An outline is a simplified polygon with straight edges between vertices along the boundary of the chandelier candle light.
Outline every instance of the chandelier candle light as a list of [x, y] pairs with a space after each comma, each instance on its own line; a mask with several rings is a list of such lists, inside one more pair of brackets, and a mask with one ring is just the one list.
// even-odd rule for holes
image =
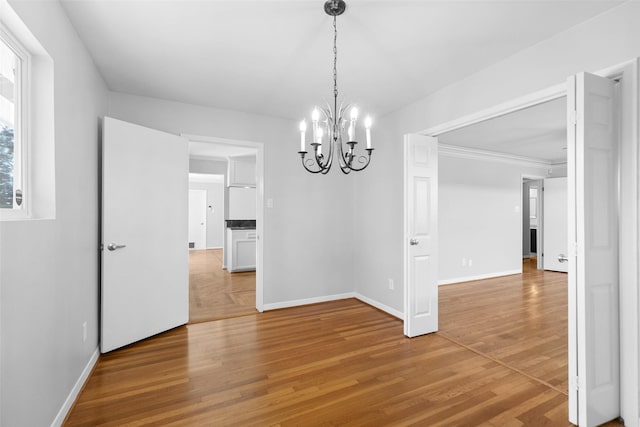
[[[369, 165], [373, 149], [371, 145], [371, 131], [372, 119], [368, 115], [364, 121], [367, 157], [355, 155], [357, 121], [359, 110], [354, 106], [341, 104], [338, 108], [337, 63], [337, 32], [336, 17], [346, 11], [346, 3], [342, 0], [327, 0], [324, 5], [324, 10], [328, 15], [333, 17], [334, 39], [333, 50], [334, 55], [333, 72], [333, 106], [329, 105], [323, 109], [314, 108], [311, 116], [312, 132], [312, 140], [310, 144], [313, 150], [313, 158], [305, 159], [306, 153], [306, 139], [307, 123], [303, 120], [300, 124], [300, 154], [303, 166], [309, 173], [328, 173], [332, 165], [334, 152], [337, 154], [341, 171], [346, 174], [352, 171], [362, 171]], [[325, 135], [328, 146], [328, 152], [324, 156], [322, 148]], [[346, 135], [348, 150], [343, 149], [343, 139]], [[349, 114], [348, 120], [345, 116], [348, 110]]]

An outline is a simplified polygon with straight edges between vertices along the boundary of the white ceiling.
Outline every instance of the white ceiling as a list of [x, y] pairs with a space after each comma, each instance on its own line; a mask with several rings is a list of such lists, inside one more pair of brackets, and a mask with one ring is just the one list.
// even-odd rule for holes
[[450, 132], [438, 136], [438, 141], [444, 144], [508, 154], [553, 163], [562, 163], [566, 161], [567, 129], [566, 96], [555, 100], [551, 101]]
[[[111, 90], [195, 104], [300, 120], [316, 104], [321, 104], [332, 96], [332, 19], [323, 13], [323, 0], [235, 0], [231, 1], [209, 0], [60, 0]], [[362, 111], [371, 113], [374, 118], [395, 110], [617, 5], [620, 1], [571, 0], [455, 1], [413, 0], [409, 1], [349, 0], [347, 12], [338, 18], [338, 73], [340, 92], [349, 101], [358, 102]]]

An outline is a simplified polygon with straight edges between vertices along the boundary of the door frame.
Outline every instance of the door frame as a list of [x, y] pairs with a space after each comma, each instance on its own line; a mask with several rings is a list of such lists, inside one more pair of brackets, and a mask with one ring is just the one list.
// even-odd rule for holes
[[[639, 360], [640, 326], [640, 293], [638, 289], [640, 274], [637, 263], [640, 255], [640, 229], [639, 224], [640, 200], [638, 196], [640, 187], [640, 176], [638, 168], [640, 162], [638, 145], [639, 141], [638, 72], [638, 57], [592, 73], [600, 76], [620, 81], [620, 109], [618, 113], [621, 123], [620, 131], [621, 163], [620, 183], [621, 187], [620, 214], [620, 230], [625, 229], [625, 233], [620, 233], [620, 280], [619, 284], [621, 361], [620, 366], [621, 390], [621, 417], [624, 418], [627, 426], [640, 426], [640, 364]], [[435, 137], [448, 132], [563, 97], [567, 95], [567, 83], [563, 82], [554, 86], [433, 126], [416, 133]], [[404, 290], [406, 295], [408, 285], [405, 279]]]
[[228, 145], [239, 147], [256, 148], [256, 222], [257, 244], [256, 271], [256, 310], [263, 313], [264, 307], [264, 282], [263, 277], [264, 257], [263, 253], [264, 245], [264, 155], [264, 143], [261, 142], [197, 135], [185, 134], [180, 135], [189, 141]]
[[[539, 255], [543, 247], [543, 241], [542, 234], [544, 225], [541, 213], [543, 211], [542, 192], [542, 188], [538, 187], [538, 193], [536, 211], [537, 226], [536, 239], [536, 244], [537, 250], [536, 254], [537, 260], [537, 268], [541, 269], [542, 256]], [[546, 178], [540, 175], [530, 174], [521, 174], [520, 184], [521, 200], [524, 200], [523, 183], [525, 179], [538, 181], [543, 183]], [[520, 235], [524, 236], [524, 216], [521, 214], [520, 227]], [[522, 248], [522, 240], [520, 245]], [[530, 212], [530, 205], [529, 210]]]

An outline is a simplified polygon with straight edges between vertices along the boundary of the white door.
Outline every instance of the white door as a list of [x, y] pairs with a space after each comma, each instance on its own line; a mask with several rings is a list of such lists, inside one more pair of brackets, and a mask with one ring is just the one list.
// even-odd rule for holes
[[438, 245], [437, 237], [438, 179], [438, 162], [437, 139], [415, 134], [409, 134], [404, 137], [405, 169], [405, 309], [404, 334], [410, 337], [438, 331], [438, 294], [437, 275], [438, 261], [437, 255]]
[[570, 121], [568, 131], [569, 227], [569, 245], [573, 252], [569, 258], [569, 411], [570, 421], [581, 426], [595, 426], [620, 416], [618, 259], [617, 137], [615, 116], [614, 85], [610, 80], [586, 73], [581, 73], [568, 79], [568, 104]]
[[189, 189], [189, 207], [188, 211], [189, 219], [188, 223], [189, 227], [188, 234], [189, 232], [189, 244], [193, 243], [193, 249], [206, 249], [206, 243], [207, 230], [206, 226], [207, 206], [207, 191], [200, 189]]
[[543, 207], [544, 210], [543, 215], [543, 231], [544, 235], [543, 239], [543, 268], [547, 270], [563, 272], [568, 272], [568, 234], [567, 187], [568, 183], [566, 177], [545, 179], [544, 181], [542, 194], [544, 198]]
[[101, 353], [107, 352], [186, 323], [188, 319], [188, 148], [186, 141], [174, 135], [105, 117], [103, 127], [102, 228]]

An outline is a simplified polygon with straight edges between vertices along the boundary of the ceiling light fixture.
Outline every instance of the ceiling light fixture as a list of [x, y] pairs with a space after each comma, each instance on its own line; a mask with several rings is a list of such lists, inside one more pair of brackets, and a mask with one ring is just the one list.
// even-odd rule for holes
[[[355, 152], [358, 111], [357, 107], [349, 104], [345, 105], [342, 102], [338, 108], [337, 63], [337, 32], [336, 17], [346, 10], [345, 0], [327, 0], [324, 5], [324, 10], [328, 15], [333, 17], [334, 39], [333, 48], [334, 57], [333, 68], [333, 106], [327, 104], [327, 108], [321, 109], [315, 107], [311, 115], [312, 133], [313, 139], [311, 143], [313, 150], [313, 158], [305, 159], [306, 153], [305, 140], [307, 128], [306, 120], [300, 123], [300, 154], [303, 166], [309, 173], [328, 173], [332, 165], [334, 152], [337, 154], [341, 171], [346, 174], [351, 172], [364, 170], [369, 164], [373, 150], [371, 146], [371, 117], [367, 116], [364, 122], [367, 156], [357, 156]], [[328, 151], [325, 156], [322, 151], [325, 137], [328, 145]], [[343, 140], [346, 134], [348, 150], [343, 149]], [[350, 112], [348, 120], [345, 116], [346, 111]]]

